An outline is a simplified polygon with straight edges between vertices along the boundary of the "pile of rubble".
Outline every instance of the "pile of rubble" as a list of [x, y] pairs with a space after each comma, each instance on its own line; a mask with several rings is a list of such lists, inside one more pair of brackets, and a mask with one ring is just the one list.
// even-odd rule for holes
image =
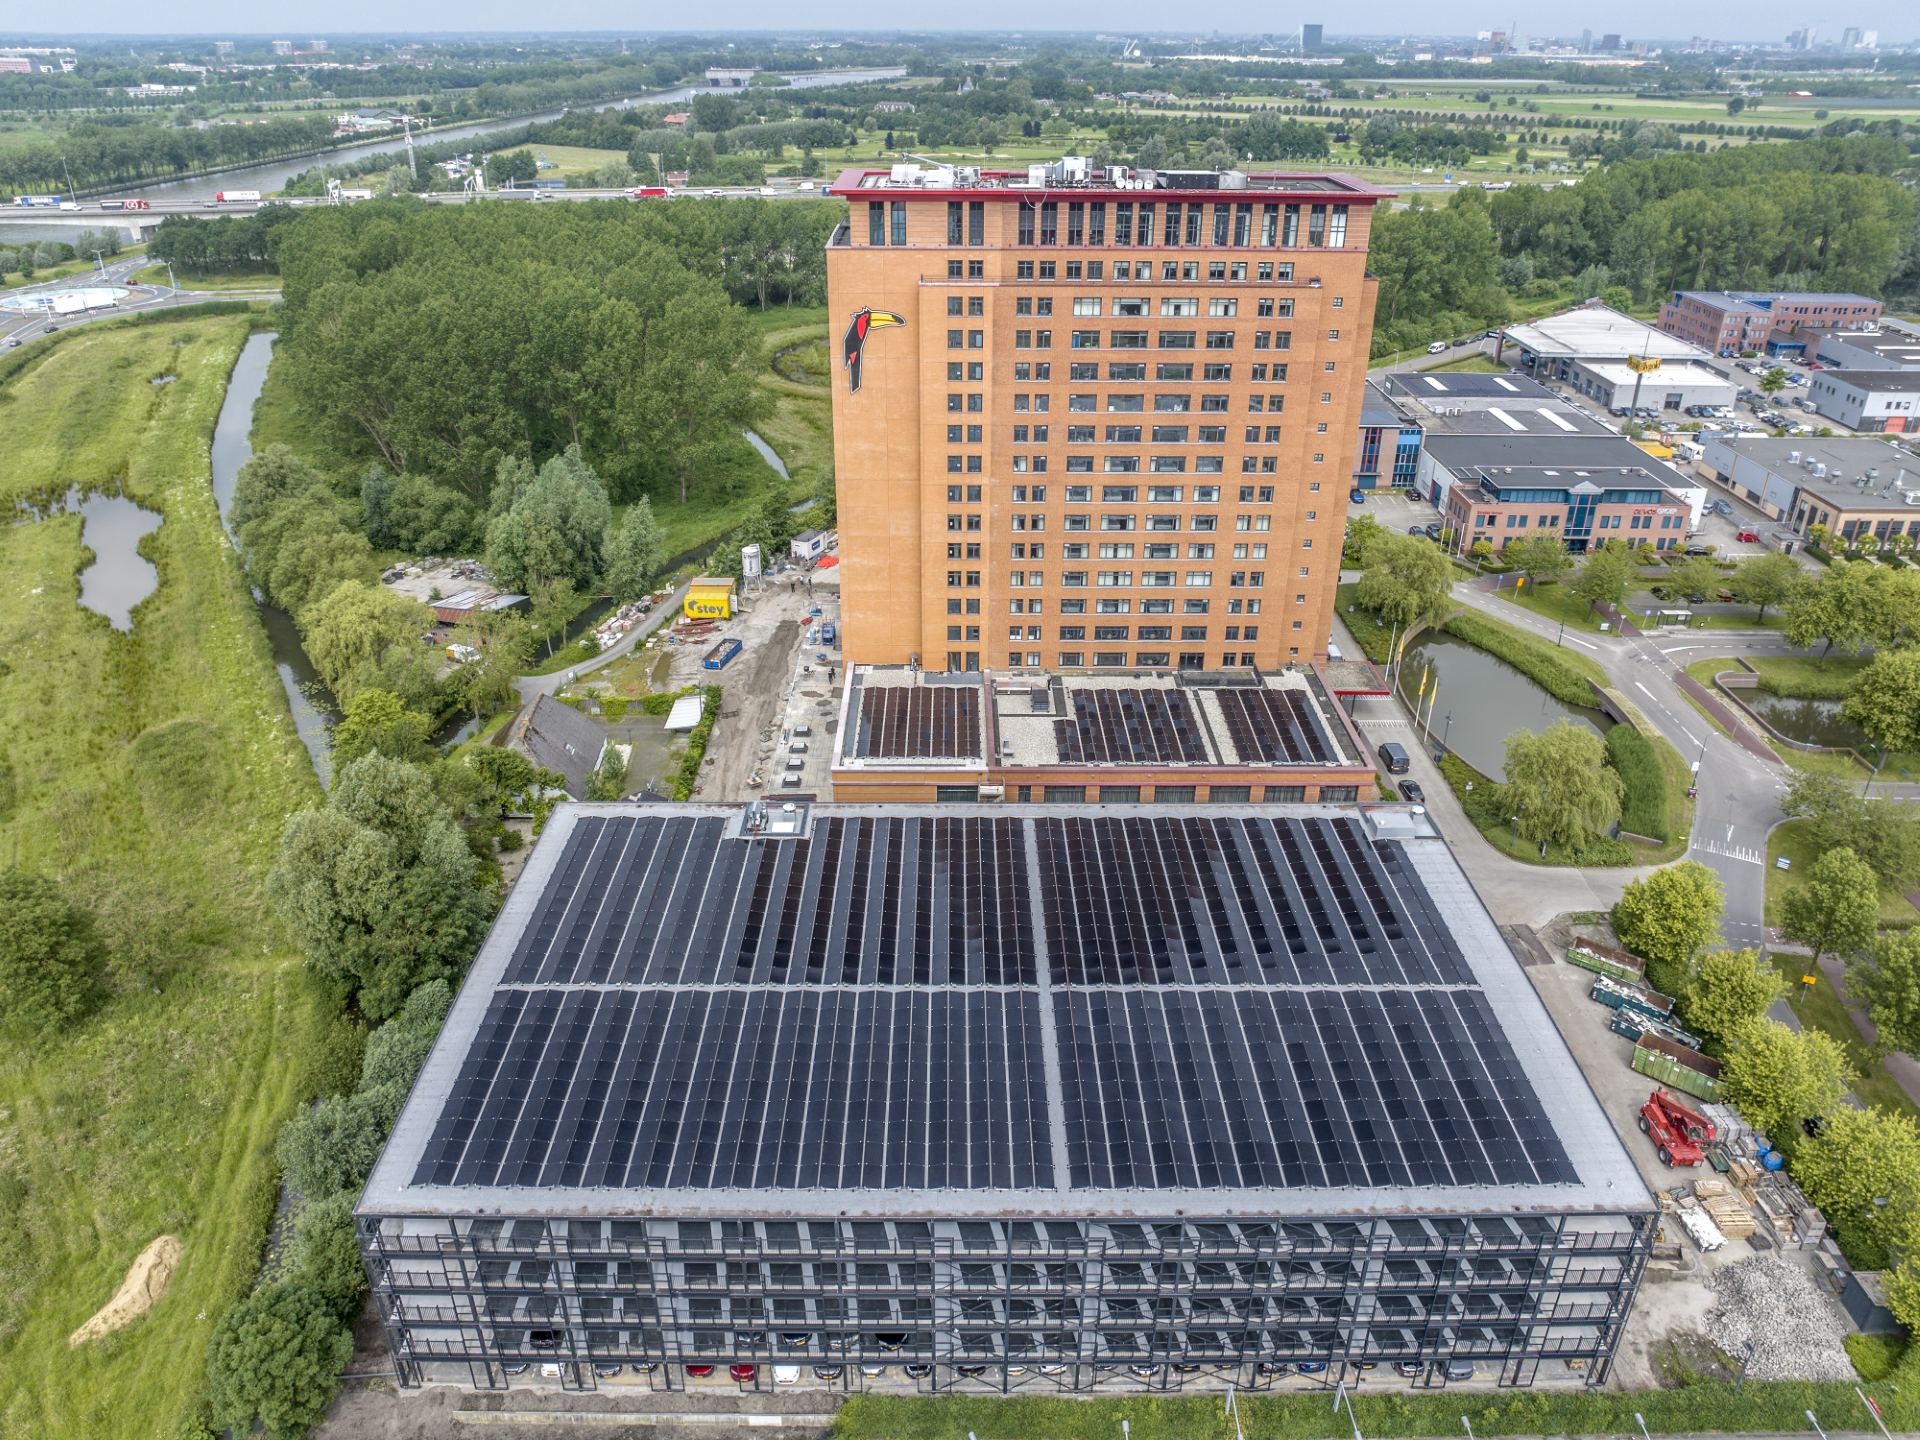
[[1846, 1330], [1832, 1299], [1822, 1294], [1809, 1274], [1795, 1264], [1774, 1255], [1759, 1255], [1713, 1272], [1709, 1282], [1718, 1299], [1704, 1326], [1706, 1337], [1737, 1364], [1745, 1358], [1748, 1342], [1754, 1347], [1748, 1377], [1757, 1380], [1790, 1380], [1850, 1382], [1857, 1378], [1843, 1343]]

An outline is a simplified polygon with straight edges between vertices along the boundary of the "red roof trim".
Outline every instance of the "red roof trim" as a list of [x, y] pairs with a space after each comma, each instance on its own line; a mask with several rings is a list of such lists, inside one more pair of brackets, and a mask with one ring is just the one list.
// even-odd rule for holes
[[1290, 199], [1310, 203], [1339, 203], [1368, 207], [1397, 197], [1396, 193], [1343, 174], [1285, 176], [1277, 174], [1259, 177], [1306, 180], [1329, 180], [1353, 187], [1350, 191], [1298, 190], [1266, 188], [1243, 190], [1164, 189], [1134, 190], [1088, 186], [1045, 188], [1025, 186], [1025, 171], [983, 172], [989, 178], [1019, 179], [1019, 187], [986, 186], [939, 189], [917, 186], [867, 188], [860, 184], [865, 177], [890, 173], [882, 170], [847, 169], [822, 192], [850, 200], [863, 195], [871, 199], [974, 200], [1019, 201], [1024, 199], [1130, 201], [1144, 202], [1229, 199], [1241, 203]]

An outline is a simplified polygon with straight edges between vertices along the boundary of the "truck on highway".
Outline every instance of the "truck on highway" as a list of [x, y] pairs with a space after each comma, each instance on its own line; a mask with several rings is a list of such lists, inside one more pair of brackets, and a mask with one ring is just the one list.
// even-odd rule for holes
[[669, 197], [669, 191], [663, 187], [636, 187], [630, 191], [630, 198], [637, 200], [643, 200]]
[[104, 211], [117, 210], [150, 210], [150, 202], [144, 199], [127, 199], [102, 201], [99, 208]]
[[216, 203], [226, 203], [259, 202], [262, 197], [261, 192], [254, 190], [219, 191], [216, 195]]
[[15, 204], [22, 207], [59, 208], [62, 203], [61, 197], [54, 195], [17, 195], [15, 199]]

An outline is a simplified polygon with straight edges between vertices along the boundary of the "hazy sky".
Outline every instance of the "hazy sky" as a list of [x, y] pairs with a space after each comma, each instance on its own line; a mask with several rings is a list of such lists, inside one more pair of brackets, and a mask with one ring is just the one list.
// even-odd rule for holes
[[[1685, 7], [1645, 0], [1590, 6], [1514, 6], [1511, 0], [1432, 5], [1409, 0], [1383, 0], [1366, 8], [1362, 22], [1348, 6], [1324, 5], [1312, 12], [1282, 12], [1250, 0], [1220, 0], [1212, 5], [1179, 8], [1200, 33], [1214, 29], [1237, 33], [1285, 31], [1305, 20], [1323, 23], [1330, 35], [1352, 28], [1374, 34], [1467, 34], [1517, 23], [1522, 35], [1575, 34], [1586, 28], [1637, 37], [1685, 38], [1696, 33], [1734, 40], [1775, 41], [1808, 22], [1833, 39], [1848, 25], [1879, 30], [1883, 43], [1899, 43], [1920, 35], [1920, 19], [1910, 4], [1884, 0], [1703, 0]], [[204, 0], [199, 6], [167, 15], [203, 34], [229, 27], [236, 33], [260, 35], [269, 24], [275, 37], [396, 31], [523, 31], [533, 21], [549, 32], [619, 29], [642, 33], [652, 23], [684, 28], [692, 8], [703, 25], [746, 28], [815, 26], [860, 29], [955, 18], [955, 10], [902, 9], [876, 0], [804, 0], [776, 7], [744, 0], [709, 0], [696, 7], [618, 5], [605, 0], [551, 0], [533, 8], [513, 0], [351, 0], [264, 7], [250, 0]], [[1068, 0], [1037, 7], [1028, 0], [975, 0], [961, 9], [970, 27], [1038, 27], [1113, 33], [1135, 26], [1165, 27], [1174, 12], [1148, 0]], [[59, 17], [75, 33], [152, 35], [159, 14], [147, 0], [99, 0]]]

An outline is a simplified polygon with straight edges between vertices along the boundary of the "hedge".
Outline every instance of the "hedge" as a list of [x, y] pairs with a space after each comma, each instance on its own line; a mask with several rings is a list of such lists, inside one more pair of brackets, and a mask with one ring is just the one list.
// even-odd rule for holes
[[1606, 744], [1609, 761], [1622, 780], [1625, 792], [1620, 822], [1624, 830], [1664, 842], [1670, 838], [1664, 768], [1652, 743], [1631, 725], [1617, 724], [1606, 735]]
[[[722, 686], [689, 687], [702, 689], [705, 695], [701, 719], [689, 735], [689, 746], [673, 783], [674, 801], [685, 802], [692, 799], [707, 746], [720, 709]], [[647, 697], [651, 700], [660, 697]]]
[[641, 710], [648, 715], [663, 716], [669, 715], [675, 702], [682, 697], [695, 693], [697, 686], [689, 686], [680, 690], [647, 695], [638, 702]]
[[1541, 644], [1471, 611], [1463, 611], [1449, 619], [1442, 629], [1512, 665], [1565, 704], [1587, 708], [1594, 707], [1595, 699], [1592, 689], [1583, 673], [1560, 656], [1555, 648]]

